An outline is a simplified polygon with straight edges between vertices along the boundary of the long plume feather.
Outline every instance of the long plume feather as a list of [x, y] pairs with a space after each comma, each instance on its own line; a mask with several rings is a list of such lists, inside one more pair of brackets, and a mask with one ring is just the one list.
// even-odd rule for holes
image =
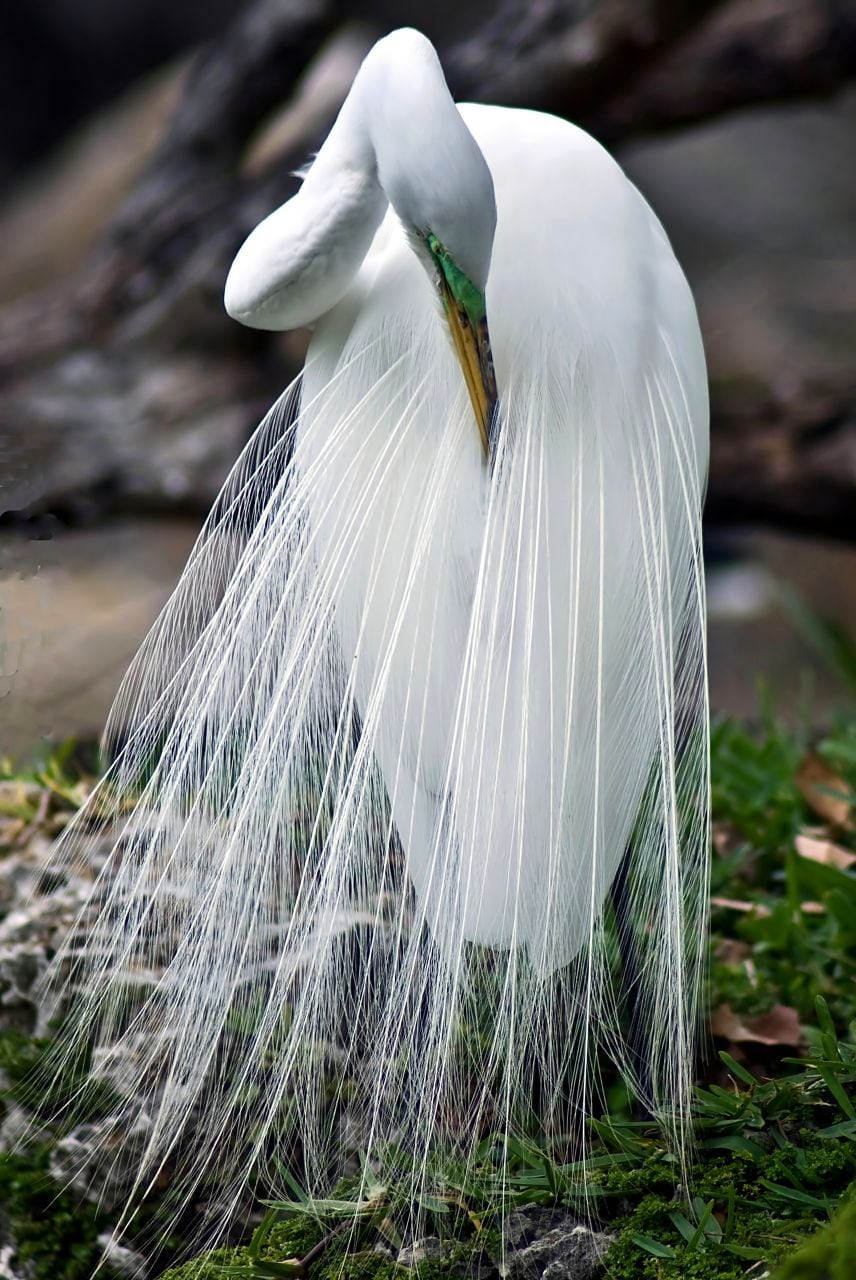
[[[127, 1218], [154, 1184], [171, 1183], [175, 1208], [206, 1204], [202, 1234], [216, 1235], [257, 1188], [288, 1194], [288, 1169], [314, 1191], [326, 1191], [363, 1151], [421, 1188], [436, 1150], [470, 1161], [484, 1136], [542, 1133], [562, 1159], [585, 1152], [584, 1116], [598, 1110], [604, 1061], [616, 1064], [686, 1157], [693, 1038], [702, 963], [708, 820], [704, 599], [700, 538], [703, 468], [695, 454], [684, 372], [664, 333], [653, 335], [644, 367], [631, 375], [608, 346], [591, 343], [572, 359], [546, 334], [539, 357], [509, 371], [501, 390], [499, 447], [491, 475], [484, 469], [466, 395], [431, 310], [424, 318], [356, 322], [333, 365], [315, 360], [268, 414], [224, 487], [171, 600], [125, 679], [106, 734], [114, 762], [57, 854], [72, 859], [94, 816], [116, 823], [115, 845], [85, 915], [53, 967], [79, 1010], [59, 1049], [65, 1057], [96, 1041], [95, 1073], [126, 1084], [127, 1102], [103, 1124], [102, 1144], [127, 1195]], [[639, 958], [623, 999], [615, 982], [618, 949]], [[117, 1152], [116, 1132], [138, 1135]]]
[[104, 1178], [123, 1189], [125, 1225], [151, 1189], [168, 1183], [174, 1215], [202, 1205], [200, 1235], [218, 1236], [260, 1189], [286, 1195], [293, 1174], [318, 1193], [358, 1166], [358, 1152], [410, 1179], [415, 1204], [436, 1151], [470, 1162], [485, 1135], [540, 1135], [562, 1161], [585, 1155], [585, 1117], [602, 1106], [604, 1064], [618, 1068], [686, 1162], [694, 1037], [702, 969], [709, 803], [701, 506], [705, 481], [695, 360], [653, 323], [632, 360], [576, 316], [528, 334], [526, 357], [498, 349], [499, 429], [493, 466], [485, 468], [471, 411], [423, 270], [407, 247], [404, 269], [383, 259], [390, 232], [381, 228], [376, 259], [356, 283], [359, 307], [321, 319], [303, 375], [267, 414], [220, 494], [170, 602], [134, 660], [105, 731], [110, 770], [61, 842], [57, 859], [76, 859], [94, 819], [114, 826], [114, 849], [51, 974], [73, 1016], [55, 1054], [59, 1067], [94, 1047], [92, 1079], [112, 1079], [124, 1099], [94, 1133]]

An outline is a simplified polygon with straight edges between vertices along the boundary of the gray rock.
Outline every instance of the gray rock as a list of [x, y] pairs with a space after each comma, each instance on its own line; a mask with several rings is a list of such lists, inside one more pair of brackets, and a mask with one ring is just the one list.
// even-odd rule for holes
[[111, 1234], [103, 1233], [97, 1237], [97, 1243], [103, 1248], [105, 1260], [116, 1274], [122, 1277], [126, 1276], [133, 1280], [147, 1280], [150, 1273], [145, 1258], [139, 1252], [119, 1244]]
[[502, 1231], [506, 1246], [520, 1249], [552, 1230], [559, 1228], [571, 1230], [579, 1224], [579, 1219], [566, 1209], [534, 1205], [510, 1211], [503, 1222]]
[[146, 1115], [109, 1117], [97, 1123], [82, 1123], [56, 1142], [50, 1156], [50, 1175], [58, 1184], [68, 1187], [77, 1194], [108, 1209], [119, 1208], [125, 1203], [135, 1184], [139, 1160], [147, 1140], [150, 1121]]
[[30, 1276], [26, 1271], [19, 1269], [15, 1247], [10, 1244], [0, 1245], [0, 1280], [30, 1280]]
[[20, 943], [5, 946], [0, 953], [0, 1019], [5, 1027], [17, 1029], [28, 1035], [38, 1035], [39, 1003], [36, 990], [47, 969], [48, 963], [44, 948], [38, 945]]
[[412, 1269], [416, 1267], [427, 1259], [433, 1259], [441, 1257], [444, 1251], [442, 1243], [438, 1237], [428, 1236], [414, 1241], [400, 1249], [397, 1258], [398, 1264]]
[[74, 927], [111, 845], [108, 832], [96, 833], [77, 850], [73, 864], [65, 865], [55, 856], [50, 839], [36, 833], [0, 853], [0, 1030], [15, 1029], [35, 1038], [47, 1034], [51, 1023], [62, 1011], [58, 989], [44, 982], [52, 957]]
[[555, 1227], [526, 1246], [509, 1253], [500, 1268], [500, 1275], [507, 1280], [595, 1280], [604, 1275], [603, 1257], [613, 1238], [606, 1234], [592, 1231], [587, 1225], [578, 1223]]

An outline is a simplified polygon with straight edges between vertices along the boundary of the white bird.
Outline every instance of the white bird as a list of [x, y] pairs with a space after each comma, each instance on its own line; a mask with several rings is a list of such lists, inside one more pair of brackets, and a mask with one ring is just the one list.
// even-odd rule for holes
[[[262, 221], [239, 251], [226, 281], [225, 308], [240, 322], [262, 329], [314, 328], [303, 375], [268, 417], [224, 489], [173, 599], [133, 665], [113, 719], [125, 742], [106, 784], [117, 802], [146, 775], [99, 892], [106, 903], [91, 937], [87, 1006], [113, 1059], [126, 1055], [149, 1090], [137, 1193], [183, 1150], [182, 1196], [217, 1167], [227, 1209], [260, 1161], [299, 1150], [307, 1185], [328, 1185], [344, 1145], [341, 1099], [357, 1144], [382, 1161], [385, 1143], [405, 1141], [420, 1170], [438, 1145], [468, 1155], [491, 1128], [512, 1134], [535, 1120], [547, 1142], [597, 1099], [599, 1050], [605, 1049], [681, 1146], [685, 1137], [702, 945], [708, 825], [704, 602], [700, 525], [709, 445], [705, 361], [691, 292], [658, 219], [612, 158], [584, 131], [545, 113], [453, 103], [432, 45], [415, 31], [399, 30], [374, 45], [297, 195]], [[615, 988], [612, 913], [625, 966], [631, 1045]], [[153, 986], [128, 1015], [128, 978], [142, 970]]]

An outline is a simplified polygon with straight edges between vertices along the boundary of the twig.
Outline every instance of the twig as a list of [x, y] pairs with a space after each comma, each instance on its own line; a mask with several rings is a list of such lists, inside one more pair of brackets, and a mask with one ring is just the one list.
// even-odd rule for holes
[[302, 1258], [296, 1261], [295, 1271], [299, 1275], [305, 1275], [310, 1265], [321, 1257], [335, 1238], [344, 1233], [346, 1229], [350, 1230], [353, 1226], [353, 1222], [345, 1221], [334, 1228], [318, 1241]]

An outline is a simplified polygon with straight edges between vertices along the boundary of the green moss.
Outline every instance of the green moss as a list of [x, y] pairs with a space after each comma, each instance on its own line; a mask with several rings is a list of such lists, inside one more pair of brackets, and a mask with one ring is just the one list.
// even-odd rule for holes
[[[856, 1180], [856, 1144], [849, 1140], [828, 1140], [811, 1133], [800, 1146], [791, 1142], [755, 1157], [741, 1152], [700, 1159], [692, 1168], [689, 1181], [694, 1195], [694, 1211], [673, 1195], [644, 1194], [626, 1214], [610, 1217], [609, 1227], [619, 1233], [606, 1258], [610, 1280], [727, 1280], [743, 1276], [753, 1259], [773, 1263], [796, 1248], [816, 1230], [819, 1212], [800, 1200], [800, 1196], [833, 1204]], [[613, 1170], [604, 1180], [604, 1187], [630, 1201], [646, 1183], [662, 1188], [664, 1179], [655, 1156], [633, 1171]], [[691, 1248], [675, 1222], [676, 1216], [697, 1219], [709, 1203], [713, 1208], [710, 1238], [700, 1238]], [[805, 1280], [824, 1280], [825, 1272], [805, 1273]], [[800, 1271], [793, 1278], [804, 1280]]]
[[[10, 1029], [0, 1032], [0, 1116], [11, 1102], [37, 1127], [39, 1137], [14, 1152], [0, 1152], [0, 1221], [3, 1237], [12, 1243], [31, 1280], [89, 1280], [103, 1253], [97, 1235], [113, 1231], [114, 1219], [54, 1179], [50, 1172], [50, 1157], [57, 1139], [77, 1126], [108, 1116], [121, 1101], [120, 1096], [108, 1082], [88, 1080], [89, 1058], [83, 1054], [74, 1064], [64, 1060], [61, 1071], [54, 1055], [56, 1046], [49, 1038], [28, 1039], [22, 1032]], [[144, 1227], [154, 1206], [143, 1205], [139, 1220]], [[107, 1280], [118, 1273], [107, 1266], [97, 1273]]]
[[340, 1249], [330, 1253], [309, 1269], [309, 1274], [313, 1280], [362, 1280], [400, 1280], [407, 1274], [387, 1255], [369, 1250], [346, 1253]]
[[110, 1115], [121, 1101], [119, 1093], [106, 1081], [92, 1081], [89, 1075], [90, 1055], [82, 1055], [74, 1064], [66, 1059], [61, 1064], [56, 1060], [53, 1043], [49, 1038], [28, 1039], [19, 1029], [0, 1031], [0, 1070], [3, 1074], [4, 1086], [0, 1091], [0, 1101], [12, 1101], [29, 1112], [34, 1120], [50, 1125], [61, 1115], [64, 1130]]
[[222, 1280], [223, 1269], [244, 1265], [248, 1266], [255, 1260], [279, 1263], [304, 1256], [323, 1235], [323, 1229], [310, 1219], [303, 1217], [288, 1217], [278, 1222], [271, 1228], [263, 1245], [257, 1250], [250, 1246], [220, 1248], [168, 1270], [162, 1280]]
[[847, 1199], [829, 1224], [812, 1234], [798, 1250], [788, 1255], [774, 1273], [773, 1280], [851, 1280], [856, 1268], [856, 1194]]
[[[108, 1217], [54, 1181], [49, 1172], [52, 1143], [50, 1138], [32, 1143], [19, 1151], [0, 1153], [0, 1217], [4, 1236], [10, 1240], [32, 1280], [89, 1280], [102, 1252], [96, 1237], [111, 1227]], [[0, 1065], [4, 1086], [0, 1093], [0, 1104], [12, 1102], [23, 1108], [38, 1125], [46, 1123], [64, 1109], [66, 1129], [106, 1113], [117, 1095], [105, 1085], [80, 1091], [86, 1064], [81, 1063], [77, 1069], [60, 1076], [50, 1058], [51, 1043], [48, 1039], [30, 1040], [19, 1031], [9, 1029], [0, 1034]], [[99, 1273], [107, 1277], [116, 1274], [108, 1268]]]
[[246, 1257], [246, 1251], [232, 1248], [221, 1248], [178, 1266], [171, 1268], [163, 1275], [162, 1280], [222, 1280], [222, 1270]]
[[[289, 1262], [303, 1257], [325, 1235], [326, 1229], [310, 1218], [298, 1215], [278, 1221], [266, 1236], [263, 1245], [218, 1249], [168, 1271], [161, 1280], [224, 1280], [224, 1276], [265, 1275], [264, 1264], [286, 1268]], [[383, 1241], [375, 1226], [367, 1222], [335, 1238], [307, 1270], [311, 1280], [384, 1280], [401, 1280], [409, 1274], [389, 1253], [374, 1247]], [[485, 1258], [498, 1258], [501, 1250], [501, 1237], [497, 1231], [482, 1230], [462, 1239], [446, 1241], [441, 1257], [426, 1257], [415, 1269], [420, 1280], [450, 1280], [472, 1273]]]
[[[107, 1228], [105, 1221], [93, 1206], [79, 1203], [78, 1198], [58, 1188], [49, 1175], [50, 1147], [38, 1144], [21, 1154], [0, 1154], [0, 1217], [4, 1225], [4, 1235], [14, 1243], [19, 1261], [33, 1280], [90, 1280], [101, 1253], [96, 1237]], [[108, 1268], [100, 1272], [106, 1279], [117, 1274]]]

